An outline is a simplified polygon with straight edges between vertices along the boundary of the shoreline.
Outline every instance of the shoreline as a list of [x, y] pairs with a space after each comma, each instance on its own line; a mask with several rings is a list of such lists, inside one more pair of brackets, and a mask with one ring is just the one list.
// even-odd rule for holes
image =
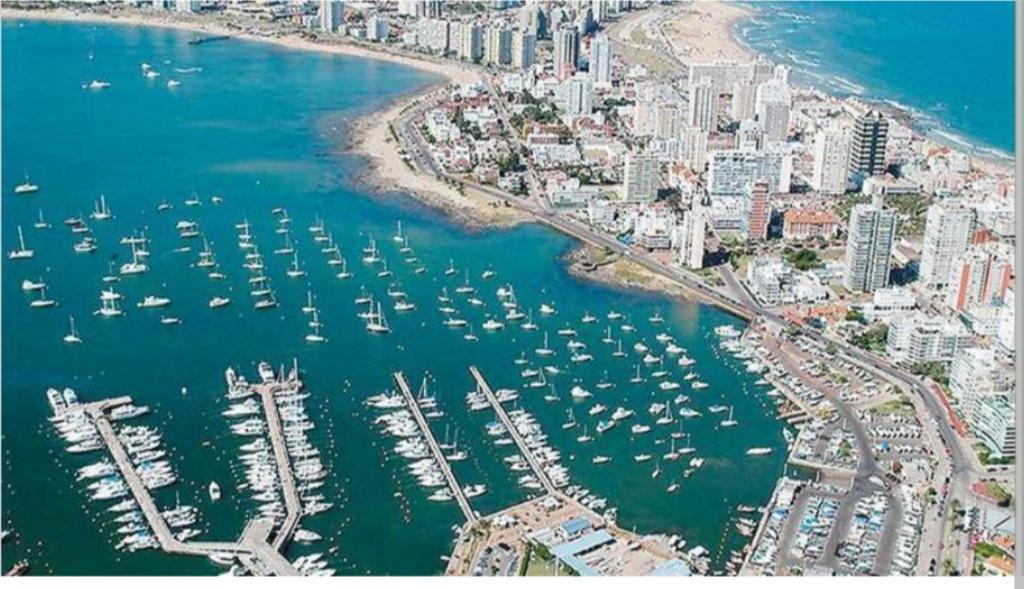
[[260, 35], [214, 21], [199, 21], [171, 13], [148, 13], [126, 7], [117, 9], [128, 12], [106, 13], [85, 10], [79, 11], [63, 7], [36, 9], [15, 8], [3, 6], [0, 13], [4, 18], [82, 24], [93, 23], [114, 25], [156, 27], [214, 35], [225, 35], [238, 40], [266, 43], [289, 50], [308, 51], [382, 61], [416, 69], [443, 78], [394, 97], [371, 112], [364, 112], [350, 122], [340, 150], [362, 156], [369, 164], [365, 172], [354, 178], [358, 184], [372, 191], [375, 198], [388, 198], [399, 192], [441, 213], [458, 223], [474, 229], [486, 227], [504, 228], [530, 221], [530, 216], [496, 207], [493, 200], [477, 194], [461, 194], [451, 186], [411, 168], [394, 144], [390, 122], [406, 109], [450, 84], [466, 84], [480, 80], [480, 73], [458, 62], [427, 60], [362, 46], [339, 39], [335, 42], [316, 42], [293, 35], [276, 36]]
[[[869, 105], [898, 120], [929, 143], [968, 155], [977, 167], [985, 172], [1014, 175], [1014, 154], [967, 136], [944, 121], [915, 108], [884, 96], [867, 93], [867, 88], [855, 81], [848, 80], [834, 73], [814, 73], [791, 58], [786, 63], [801, 80], [800, 84], [793, 83], [795, 89], [803, 88], [821, 92], [827, 95], [841, 100], [854, 99]], [[728, 34], [731, 42], [749, 55], [751, 59], [759, 55], [766, 55], [742, 38], [738, 25], [743, 21], [756, 19], [763, 10], [754, 3], [734, 5], [745, 13], [729, 22]], [[840, 82], [857, 86], [864, 94], [849, 91], [845, 93], [836, 90], [836, 86], [841, 86]]]

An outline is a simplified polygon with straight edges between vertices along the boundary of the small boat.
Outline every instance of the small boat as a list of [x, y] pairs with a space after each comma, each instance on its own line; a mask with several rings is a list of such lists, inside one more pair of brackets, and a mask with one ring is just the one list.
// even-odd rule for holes
[[208, 487], [208, 493], [211, 501], [218, 501], [221, 497], [221, 490], [219, 485], [215, 481], [211, 481]]
[[772, 449], [767, 447], [753, 447], [746, 450], [746, 454], [750, 456], [761, 456], [768, 455], [772, 453]]
[[211, 298], [208, 304], [211, 309], [218, 308], [226, 306], [230, 303], [230, 299], [226, 297], [215, 296]]
[[39, 186], [30, 182], [27, 172], [24, 176], [24, 182], [17, 185], [14, 189], [14, 194], [29, 194], [37, 192], [40, 190]]

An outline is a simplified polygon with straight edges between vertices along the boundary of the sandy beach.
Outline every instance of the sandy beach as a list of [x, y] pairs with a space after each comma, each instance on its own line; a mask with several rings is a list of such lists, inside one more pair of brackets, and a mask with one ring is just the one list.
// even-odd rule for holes
[[735, 39], [733, 28], [737, 21], [751, 15], [750, 8], [730, 2], [714, 1], [696, 1], [681, 10], [662, 25], [662, 31], [678, 57], [685, 62], [711, 61], [720, 59], [742, 61], [750, 61], [754, 56]]

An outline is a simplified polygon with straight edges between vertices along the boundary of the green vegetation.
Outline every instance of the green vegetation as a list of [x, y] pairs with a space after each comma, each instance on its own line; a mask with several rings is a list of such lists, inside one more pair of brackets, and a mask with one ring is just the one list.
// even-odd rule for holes
[[993, 544], [982, 542], [978, 542], [975, 546], [975, 555], [979, 558], [986, 559], [992, 556], [1002, 555], [1003, 551], [997, 546]]
[[854, 345], [863, 349], [876, 353], [881, 353], [885, 351], [886, 342], [888, 333], [888, 326], [884, 324], [878, 324], [865, 329], [860, 333], [852, 336], [849, 341]]
[[860, 310], [856, 309], [850, 309], [845, 316], [845, 321], [852, 321], [864, 324], [866, 320], [863, 314]]
[[925, 378], [929, 378], [939, 383], [944, 386], [948, 386], [949, 381], [948, 368], [944, 363], [936, 362], [925, 362], [912, 365], [910, 368], [911, 373]]
[[806, 271], [815, 268], [823, 266], [817, 252], [811, 249], [801, 248], [803, 249], [795, 249], [788, 247], [783, 249], [784, 259], [791, 265], [801, 271]]
[[429, 130], [426, 124], [422, 124], [419, 129], [422, 135], [428, 143], [432, 144], [436, 144], [436, 139]]
[[931, 198], [917, 194], [908, 194], [885, 197], [886, 205], [894, 209], [898, 213], [900, 220], [898, 231], [899, 237], [919, 238], [923, 235], [927, 210], [931, 203]]
[[526, 167], [522, 165], [519, 154], [513, 151], [498, 161], [499, 170], [502, 175], [523, 170]]

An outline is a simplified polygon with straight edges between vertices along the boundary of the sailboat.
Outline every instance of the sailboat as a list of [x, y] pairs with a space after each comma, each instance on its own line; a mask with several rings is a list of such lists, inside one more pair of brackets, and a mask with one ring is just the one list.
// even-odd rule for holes
[[79, 344], [83, 342], [79, 335], [76, 328], [74, 318], [73, 316], [69, 316], [70, 332], [63, 337], [63, 341], [68, 344]]
[[294, 252], [293, 257], [292, 265], [286, 273], [287, 276], [291, 278], [298, 278], [306, 275], [306, 272], [300, 268], [298, 258], [297, 252]]
[[549, 337], [548, 332], [545, 331], [544, 335], [544, 339], [542, 347], [535, 349], [535, 353], [539, 356], [549, 356], [554, 354], [554, 352], [549, 346]]
[[444, 275], [449, 276], [454, 275], [456, 272], [454, 265], [454, 260], [450, 259], [448, 268], [444, 271]]
[[336, 277], [340, 279], [346, 279], [350, 278], [354, 275], [347, 270], [347, 261], [344, 257], [340, 257], [342, 270], [336, 274]]
[[307, 300], [306, 305], [302, 306], [302, 311], [304, 314], [308, 314], [312, 313], [315, 316], [317, 309], [314, 303], [312, 291], [307, 290]]
[[733, 408], [731, 405], [729, 409], [729, 414], [727, 419], [720, 422], [720, 427], [733, 427], [738, 425], [738, 421], [735, 420], [733, 414]]
[[43, 212], [41, 208], [38, 213], [38, 220], [34, 224], [35, 229], [50, 229], [50, 224], [44, 220]]
[[118, 299], [111, 296], [101, 296], [101, 307], [94, 313], [103, 317], [115, 317], [120, 316], [124, 313], [118, 308], [117, 301]]
[[30, 182], [27, 172], [24, 176], [24, 182], [16, 186], [14, 190], [14, 194], [27, 194], [34, 193], [39, 191], [39, 186]]
[[284, 233], [284, 243], [282, 247], [274, 250], [274, 255], [291, 255], [296, 253], [294, 247], [291, 242], [290, 237], [290, 233]]
[[571, 407], [567, 410], [568, 421], [562, 424], [562, 429], [565, 430], [571, 429], [577, 426], [577, 422], [576, 421]]
[[38, 298], [30, 302], [30, 306], [34, 308], [42, 308], [51, 307], [56, 305], [56, 301], [52, 299], [47, 298], [46, 293], [46, 287], [44, 286], [38, 290], [39, 294]]
[[323, 343], [327, 341], [327, 338], [320, 333], [320, 327], [321, 325], [319, 319], [318, 311], [314, 307], [312, 320], [310, 323], [313, 328], [313, 332], [306, 335], [304, 340], [311, 343]]
[[148, 267], [146, 264], [139, 262], [139, 256], [136, 244], [132, 241], [131, 245], [132, 255], [132, 262], [127, 262], [120, 267], [119, 273], [123, 275], [128, 275], [144, 273], [148, 271]]
[[366, 326], [366, 330], [372, 333], [389, 333], [391, 330], [382, 312], [381, 304], [378, 301], [376, 313], [371, 315], [367, 321]]
[[405, 238], [402, 231], [402, 225], [401, 220], [397, 220], [397, 229], [396, 233], [393, 237], [393, 241], [400, 243], [404, 242]]
[[10, 260], [31, 259], [34, 255], [34, 250], [29, 249], [26, 247], [23, 235], [22, 227], [19, 224], [18, 229], [19, 248], [16, 249], [9, 252], [8, 256]]
[[112, 219], [113, 216], [106, 204], [104, 195], [100, 195], [99, 201], [97, 201], [94, 211], [90, 216], [93, 219], [99, 221]]

